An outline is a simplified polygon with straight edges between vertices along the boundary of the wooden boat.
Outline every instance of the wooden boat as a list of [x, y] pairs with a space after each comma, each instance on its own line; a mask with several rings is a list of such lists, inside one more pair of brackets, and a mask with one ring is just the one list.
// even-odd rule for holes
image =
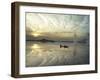
[[60, 48], [68, 48], [70, 46], [65, 45], [61, 45], [60, 43]]

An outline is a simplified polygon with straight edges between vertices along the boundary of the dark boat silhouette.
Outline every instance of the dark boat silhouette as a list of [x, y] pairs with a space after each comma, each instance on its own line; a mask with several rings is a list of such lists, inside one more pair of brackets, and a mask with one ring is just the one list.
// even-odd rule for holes
[[60, 48], [68, 48], [70, 46], [65, 45], [61, 45], [60, 43]]

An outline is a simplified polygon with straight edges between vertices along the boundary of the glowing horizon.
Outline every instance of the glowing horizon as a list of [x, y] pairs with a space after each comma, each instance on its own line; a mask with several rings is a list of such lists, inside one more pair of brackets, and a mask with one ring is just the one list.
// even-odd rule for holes
[[[46, 33], [48, 35], [49, 33], [51, 37], [52, 36], [59, 34], [59, 36], [65, 37], [65, 35], [62, 33], [67, 33], [66, 36], [67, 36], [72, 35], [68, 33], [71, 32], [78, 34], [79, 36], [83, 36], [87, 34], [88, 32], [89, 34], [89, 16], [87, 15], [82, 15], [66, 14], [67, 15], [63, 14], [56, 14], [40, 13], [26, 13], [26, 33], [28, 36], [32, 35], [34, 37], [44, 36], [43, 35], [45, 36]], [[52, 34], [53, 33], [55, 34]]]

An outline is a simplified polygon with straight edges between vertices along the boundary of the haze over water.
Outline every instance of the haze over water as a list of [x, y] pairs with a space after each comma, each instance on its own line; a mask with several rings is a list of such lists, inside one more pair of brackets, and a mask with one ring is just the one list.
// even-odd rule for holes
[[89, 64], [89, 16], [87, 15], [83, 15], [61, 14], [55, 14], [37, 13], [26, 13], [26, 67], [46, 66], [67, 65], [74, 65]]

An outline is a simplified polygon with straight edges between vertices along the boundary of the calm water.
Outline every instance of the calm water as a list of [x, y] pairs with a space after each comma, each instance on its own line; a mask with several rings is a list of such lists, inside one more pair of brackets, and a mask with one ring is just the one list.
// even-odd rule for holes
[[[85, 64], [89, 64], [89, 45], [88, 45], [85, 43], [77, 43], [77, 44], [65, 42], [44, 42], [46, 43], [38, 42], [30, 41], [26, 41], [26, 67], [30, 67], [43, 66], [49, 66], [64, 65], [74, 65]], [[62, 45], [66, 45], [70, 47], [67, 48], [60, 48], [60, 44]]]

